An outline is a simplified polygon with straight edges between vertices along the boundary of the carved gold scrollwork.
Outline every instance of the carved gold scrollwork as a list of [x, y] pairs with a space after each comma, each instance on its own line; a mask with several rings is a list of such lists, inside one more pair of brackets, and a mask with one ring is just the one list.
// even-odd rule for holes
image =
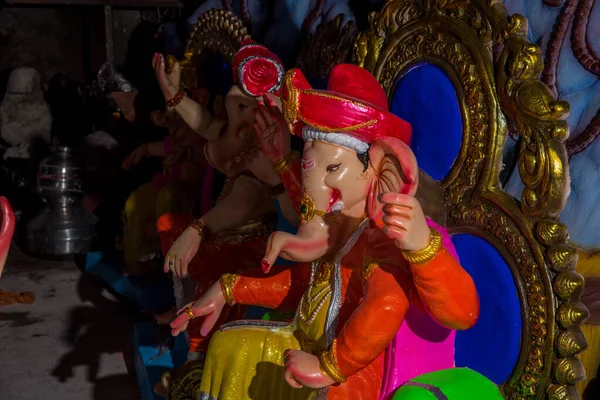
[[180, 63], [182, 77], [181, 78], [181, 85], [190, 90], [197, 86], [197, 73], [196, 69], [202, 54], [207, 51], [212, 51], [222, 55], [227, 62], [231, 62], [233, 56], [239, 48], [243, 40], [250, 38], [247, 29], [239, 18], [229, 11], [221, 9], [212, 9], [200, 15], [197, 22], [193, 28], [184, 54], [184, 58]]
[[[526, 215], [539, 219], [558, 216], [565, 204], [568, 193], [569, 178], [567, 164], [567, 154], [564, 142], [568, 136], [569, 131], [566, 119], [569, 113], [569, 103], [562, 101], [558, 101], [548, 87], [538, 79], [543, 69], [542, 54], [539, 46], [529, 43], [522, 33], [514, 34], [506, 41], [497, 65], [497, 82], [500, 101], [504, 112], [514, 123], [522, 139], [519, 161], [519, 171], [525, 186], [521, 198], [521, 208]], [[515, 21], [524, 17], [513, 17]]]
[[350, 62], [353, 54], [352, 51], [354, 41], [358, 33], [358, 30], [353, 20], [343, 24], [344, 18], [344, 14], [340, 14], [332, 20], [318, 26], [314, 34], [309, 35], [304, 41], [299, 55], [297, 59], [296, 67], [302, 70], [305, 76], [313, 76], [328, 77], [331, 70], [337, 64]]
[[[443, 70], [454, 85], [463, 119], [463, 141], [461, 150], [446, 178], [440, 182], [452, 232], [476, 232], [494, 244], [510, 266], [520, 292], [524, 326], [520, 357], [511, 377], [502, 386], [503, 394], [509, 399], [580, 399], [574, 385], [583, 378], [581, 364], [575, 356], [587, 346], [579, 327], [589, 313], [579, 301], [583, 287], [583, 277], [573, 270], [577, 259], [577, 251], [567, 243], [568, 231], [556, 218], [562, 209], [568, 192], [568, 168], [564, 143], [568, 130], [565, 120], [569, 104], [556, 101], [547, 87], [537, 80], [540, 72], [541, 60], [538, 47], [526, 41], [527, 20], [519, 15], [509, 16], [500, 0], [388, 0], [379, 14], [370, 15], [370, 29], [360, 33], [354, 47], [356, 62], [374, 73], [390, 98], [393, 94], [397, 80], [417, 63], [428, 62]], [[507, 120], [515, 125], [524, 139], [520, 155], [521, 176], [526, 187], [520, 204], [500, 189], [499, 177], [502, 153], [507, 134]], [[501, 49], [498, 63], [494, 64], [493, 53]]]

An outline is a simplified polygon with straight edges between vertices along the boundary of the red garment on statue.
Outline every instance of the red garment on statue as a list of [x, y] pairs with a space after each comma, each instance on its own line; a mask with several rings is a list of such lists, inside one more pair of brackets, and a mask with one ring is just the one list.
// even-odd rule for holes
[[[265, 253], [268, 234], [246, 239], [240, 243], [217, 242], [214, 237], [202, 243], [197, 253], [193, 258], [188, 268], [190, 277], [196, 281], [196, 299], [200, 298], [214, 283], [218, 281], [222, 274], [229, 273], [237, 273], [247, 269], [254, 269], [261, 265], [261, 261]], [[241, 319], [243, 319], [248, 307], [240, 305], [236, 305], [232, 307], [225, 306], [212, 331], [205, 337], [201, 336], [200, 331], [204, 318], [196, 318], [190, 322], [187, 329], [190, 339], [190, 352], [206, 352], [211, 336], [225, 323]], [[157, 223], [163, 254], [167, 253], [173, 243], [188, 226], [194, 217], [187, 215], [164, 214]]]

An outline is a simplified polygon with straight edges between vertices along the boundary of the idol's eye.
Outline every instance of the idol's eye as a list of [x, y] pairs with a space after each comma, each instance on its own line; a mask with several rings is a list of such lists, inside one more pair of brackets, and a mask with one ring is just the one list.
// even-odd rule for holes
[[331, 172], [329, 173], [336, 172], [340, 167], [341, 163], [337, 164], [335, 164], [329, 165], [327, 167], [327, 172]]
[[241, 104], [238, 105], [239, 111], [243, 111], [248, 108], [248, 106], [244, 104], [239, 103]]

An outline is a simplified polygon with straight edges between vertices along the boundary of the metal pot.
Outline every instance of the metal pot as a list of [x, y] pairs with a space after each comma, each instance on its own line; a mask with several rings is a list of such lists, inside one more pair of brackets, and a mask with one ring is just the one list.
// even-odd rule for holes
[[97, 218], [83, 207], [82, 170], [75, 158], [73, 150], [67, 147], [58, 147], [51, 156], [47, 158], [40, 164], [38, 176], [38, 191], [42, 196], [46, 205], [42, 211], [30, 221], [27, 227], [27, 242], [30, 252], [41, 257], [60, 258], [68, 258], [87, 253], [91, 242], [95, 234], [95, 225]]

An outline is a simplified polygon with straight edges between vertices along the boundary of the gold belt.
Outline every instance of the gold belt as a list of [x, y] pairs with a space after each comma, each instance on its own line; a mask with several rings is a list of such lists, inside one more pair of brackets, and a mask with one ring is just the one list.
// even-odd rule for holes
[[225, 243], [230, 244], [238, 244], [248, 240], [263, 237], [267, 237], [276, 230], [277, 214], [266, 214], [257, 218], [253, 219], [242, 225], [233, 229], [228, 230], [217, 233], [214, 237], [217, 244], [221, 244]]

